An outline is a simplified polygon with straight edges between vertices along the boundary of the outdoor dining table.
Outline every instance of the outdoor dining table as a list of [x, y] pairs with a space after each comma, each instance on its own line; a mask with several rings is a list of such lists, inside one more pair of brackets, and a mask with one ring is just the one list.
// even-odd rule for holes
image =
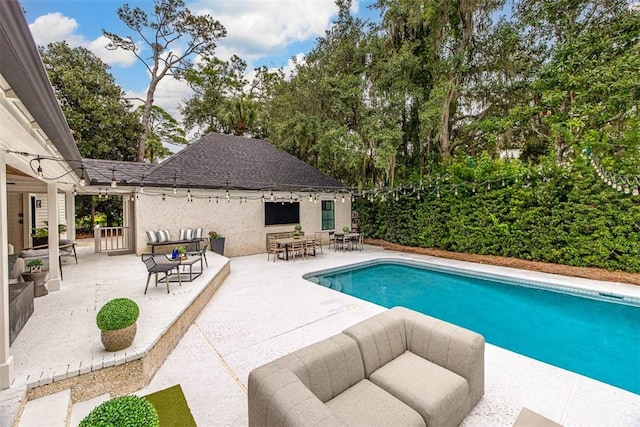
[[310, 241], [314, 240], [315, 236], [302, 236], [298, 237], [293, 237], [274, 239], [273, 241], [280, 247], [285, 246], [285, 260], [289, 260], [289, 248], [293, 242], [304, 241]]

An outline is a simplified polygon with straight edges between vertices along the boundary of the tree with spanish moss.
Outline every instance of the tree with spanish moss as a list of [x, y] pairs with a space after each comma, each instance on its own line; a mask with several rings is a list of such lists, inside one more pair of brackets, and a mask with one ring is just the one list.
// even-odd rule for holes
[[[121, 36], [103, 29], [103, 33], [110, 41], [106, 49], [116, 50], [120, 49], [132, 52], [139, 61], [143, 63], [151, 77], [144, 104], [141, 120], [144, 129], [139, 139], [137, 158], [139, 162], [144, 161], [155, 92], [161, 80], [169, 74], [178, 79], [181, 78], [183, 70], [191, 65], [194, 56], [213, 56], [217, 41], [226, 35], [226, 30], [222, 24], [208, 15], [194, 15], [185, 5], [183, 0], [153, 0], [154, 8], [150, 15], [139, 7], [132, 8], [128, 3], [117, 9], [118, 16], [138, 37], [131, 35]], [[150, 56], [146, 52], [146, 47], [150, 48]]]

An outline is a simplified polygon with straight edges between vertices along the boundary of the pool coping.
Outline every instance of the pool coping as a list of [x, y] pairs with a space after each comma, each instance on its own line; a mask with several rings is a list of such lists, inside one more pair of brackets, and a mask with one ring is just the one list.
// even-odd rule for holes
[[[589, 279], [568, 277], [549, 273], [529, 272], [533, 276], [541, 276], [537, 278], [527, 278], [521, 277], [523, 271], [506, 267], [490, 266], [492, 270], [499, 269], [504, 271], [503, 275], [485, 271], [481, 267], [486, 265], [456, 260], [431, 259], [419, 260], [406, 257], [384, 257], [312, 272], [302, 275], [303, 279], [324, 286], [309, 279], [313, 276], [331, 274], [349, 270], [365, 268], [370, 266], [391, 263], [468, 277], [475, 277], [491, 281], [498, 281], [507, 284], [558, 292], [605, 302], [621, 304], [640, 307], [640, 289], [636, 293], [629, 285], [613, 282], [606, 282]], [[570, 284], [566, 283], [569, 278], [575, 282]], [[466, 265], [464, 267], [453, 265], [454, 263]]]

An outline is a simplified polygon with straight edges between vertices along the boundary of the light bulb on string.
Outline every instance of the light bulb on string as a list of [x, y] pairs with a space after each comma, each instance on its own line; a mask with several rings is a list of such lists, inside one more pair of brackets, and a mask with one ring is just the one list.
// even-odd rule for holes
[[313, 201], [313, 197], [312, 193], [309, 193], [309, 202], [312, 202]]
[[162, 195], [162, 201], [165, 201], [166, 199], [166, 197], [164, 193]]
[[341, 200], [342, 203], [345, 203], [345, 197], [343, 193]]
[[113, 168], [112, 171], [112, 179], [110, 185], [112, 188], [116, 188], [117, 187], [117, 183], [115, 177], [115, 168]]
[[142, 194], [144, 194], [144, 183], [141, 182], [140, 189], [139, 193], [140, 192]]
[[43, 177], [43, 170], [41, 166], [41, 160], [39, 156], [37, 158], [38, 165], [37, 170], [37, 176], [39, 177]]
[[273, 201], [274, 201], [274, 196], [273, 191], [271, 191], [270, 196], [270, 200]]
[[81, 166], [81, 175], [80, 180], [79, 182], [81, 186], [85, 186], [86, 184], [85, 174], [85, 170], [84, 166]]
[[630, 192], [630, 185], [628, 179], [625, 178], [625, 179], [624, 194], [629, 194]]

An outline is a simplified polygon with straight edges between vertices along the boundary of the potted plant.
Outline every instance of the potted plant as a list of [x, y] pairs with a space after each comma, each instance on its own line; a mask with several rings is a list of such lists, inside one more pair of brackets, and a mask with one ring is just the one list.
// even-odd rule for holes
[[95, 408], [80, 422], [79, 427], [119, 426], [124, 427], [137, 427], [141, 426], [155, 427], [159, 427], [159, 420], [157, 412], [153, 404], [143, 397], [131, 395], [127, 395], [113, 398], [103, 403]]
[[345, 234], [350, 232], [350, 227], [346, 226], [345, 225], [342, 229], [342, 230]]
[[[48, 221], [43, 221], [44, 227], [37, 228], [33, 228], [31, 234], [33, 246], [41, 246], [48, 245]], [[64, 224], [58, 224], [58, 230], [59, 234], [63, 233], [67, 231], [67, 226]]]
[[34, 297], [39, 297], [43, 296], [48, 295], [48, 290], [45, 284], [45, 280], [48, 273], [47, 271], [42, 271], [42, 267], [45, 265], [42, 259], [32, 259], [26, 262], [26, 266], [30, 271], [21, 273], [22, 278], [26, 282], [34, 282]]
[[300, 224], [298, 224], [294, 226], [294, 230], [295, 230], [293, 235], [294, 237], [298, 237], [302, 234], [301, 233], [302, 228]]
[[176, 247], [176, 249], [181, 259], [185, 259], [186, 257], [187, 249], [185, 245], [180, 245]]
[[101, 339], [104, 346], [107, 351], [118, 351], [129, 347], [132, 343], [137, 330], [137, 321], [139, 314], [139, 307], [133, 300], [126, 298], [117, 298], [107, 302], [98, 312], [96, 318], [97, 327], [101, 330]]
[[42, 259], [32, 259], [27, 262], [26, 265], [29, 269], [29, 273], [34, 273], [41, 272], [41, 268], [42, 268], [44, 264]]
[[221, 235], [215, 231], [209, 231], [208, 235], [210, 240], [210, 246], [212, 251], [223, 256], [224, 254], [225, 238]]

